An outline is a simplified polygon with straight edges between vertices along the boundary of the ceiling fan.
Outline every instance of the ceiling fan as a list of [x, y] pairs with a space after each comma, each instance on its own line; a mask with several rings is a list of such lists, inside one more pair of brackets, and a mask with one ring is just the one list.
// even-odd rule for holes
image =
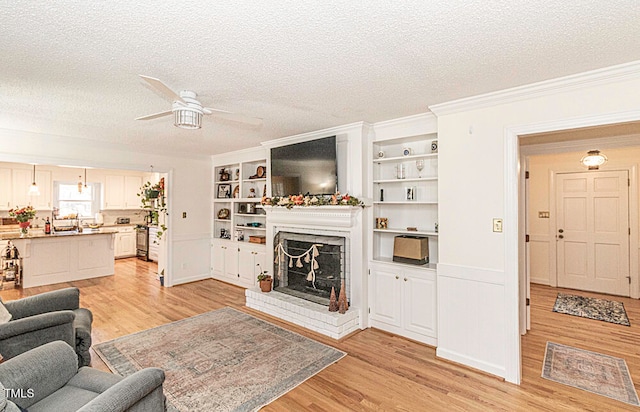
[[139, 76], [152, 87], [172, 101], [172, 109], [157, 113], [136, 118], [136, 120], [148, 120], [170, 115], [174, 114], [174, 126], [185, 129], [197, 129], [201, 128], [202, 120], [203, 115], [212, 115], [218, 118], [251, 125], [258, 126], [262, 124], [262, 119], [258, 118], [250, 117], [222, 110], [204, 107], [197, 99], [197, 95], [194, 91], [184, 90], [177, 94], [157, 78], [141, 75]]

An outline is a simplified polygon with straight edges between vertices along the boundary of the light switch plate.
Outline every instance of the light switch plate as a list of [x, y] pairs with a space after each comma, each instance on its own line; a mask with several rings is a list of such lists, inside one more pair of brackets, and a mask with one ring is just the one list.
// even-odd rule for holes
[[493, 232], [502, 232], [503, 230], [503, 220], [499, 218], [494, 218], [493, 221]]

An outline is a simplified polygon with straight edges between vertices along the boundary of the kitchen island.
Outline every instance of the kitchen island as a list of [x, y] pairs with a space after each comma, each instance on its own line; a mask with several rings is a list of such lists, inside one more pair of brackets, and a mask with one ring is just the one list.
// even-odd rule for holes
[[25, 288], [113, 275], [114, 271], [114, 240], [116, 229], [103, 228], [94, 230], [85, 230], [79, 233], [75, 231], [69, 232], [61, 232], [47, 235], [37, 232], [22, 238], [18, 235], [3, 235], [1, 239], [9, 239], [17, 248], [23, 261], [22, 285]]

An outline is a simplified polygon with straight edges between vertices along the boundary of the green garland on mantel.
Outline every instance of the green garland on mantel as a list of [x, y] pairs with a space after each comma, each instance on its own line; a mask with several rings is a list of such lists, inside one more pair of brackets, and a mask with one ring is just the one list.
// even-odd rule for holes
[[337, 193], [329, 196], [312, 196], [299, 194], [280, 197], [263, 197], [260, 203], [264, 206], [280, 206], [290, 209], [296, 206], [358, 206], [365, 207], [364, 202], [353, 196], [347, 194], [341, 195], [338, 191]]

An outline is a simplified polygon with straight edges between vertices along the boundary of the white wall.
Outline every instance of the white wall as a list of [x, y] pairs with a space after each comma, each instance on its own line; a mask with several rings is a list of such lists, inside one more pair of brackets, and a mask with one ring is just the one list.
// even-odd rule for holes
[[[155, 172], [169, 172], [169, 180], [167, 184], [169, 216], [169, 231], [164, 241], [168, 243], [167, 270], [165, 274], [165, 282], [168, 286], [209, 277], [210, 257], [210, 222], [211, 160], [207, 157], [193, 158], [144, 154], [142, 147], [137, 151], [111, 144], [76, 138], [53, 136], [42, 133], [35, 133], [0, 129], [0, 161], [57, 165], [88, 166], [110, 169], [149, 171], [152, 164]], [[182, 218], [182, 212], [187, 212], [187, 218]]]
[[[518, 383], [520, 378], [520, 366], [518, 303], [518, 227], [517, 152], [517, 141], [511, 141], [513, 130], [539, 131], [573, 127], [602, 119], [603, 124], [614, 117], [640, 120], [640, 93], [629, 93], [640, 88], [637, 66], [621, 70], [615, 69], [611, 75], [603, 72], [538, 85], [431, 107], [438, 118], [439, 162], [439, 218], [440, 222], [438, 282], [438, 356], [476, 367]], [[505, 233], [492, 233], [492, 218], [504, 218]]]

